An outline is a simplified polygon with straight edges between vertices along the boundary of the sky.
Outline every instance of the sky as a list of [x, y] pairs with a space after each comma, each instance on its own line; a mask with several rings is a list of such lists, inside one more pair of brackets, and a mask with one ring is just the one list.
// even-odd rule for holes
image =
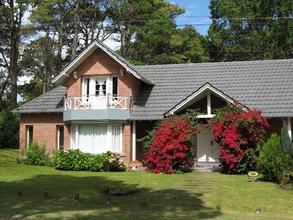
[[[211, 24], [211, 20], [209, 18], [210, 14], [209, 5], [210, 0], [171, 0], [170, 2], [174, 3], [181, 7], [185, 9], [185, 13], [177, 18], [176, 21], [177, 25], [194, 24], [198, 24], [194, 26], [200, 34], [206, 35], [209, 27], [209, 24]], [[200, 24], [205, 24], [203, 25], [198, 25]]]
[[[177, 17], [176, 22], [179, 27], [182, 27], [187, 24], [195, 24], [194, 26], [198, 32], [202, 34], [202, 35], [206, 35], [208, 29], [211, 22], [210, 18], [209, 20], [210, 12], [208, 7], [210, 1], [208, 0], [170, 0], [170, 2], [176, 4], [181, 7], [185, 9], [185, 13], [184, 14]], [[113, 41], [113, 36], [107, 39], [104, 43], [111, 48], [115, 50], [119, 48], [120, 44], [120, 43], [114, 40]], [[19, 84], [23, 84], [29, 81], [29, 77], [20, 77], [19, 80]], [[24, 17], [24, 23], [28, 23], [29, 22], [28, 17], [31, 13], [27, 12]]]

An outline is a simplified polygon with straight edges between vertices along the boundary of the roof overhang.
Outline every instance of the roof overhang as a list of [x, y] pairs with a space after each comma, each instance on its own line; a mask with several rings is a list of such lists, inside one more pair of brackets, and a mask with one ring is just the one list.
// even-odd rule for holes
[[[228, 103], [235, 104], [235, 100], [216, 88], [217, 87], [215, 87], [208, 83], [206, 83], [197, 90], [191, 94], [189, 95], [180, 102], [177, 104], [175, 106], [165, 113], [165, 115], [171, 115], [176, 113], [186, 108], [191, 105], [194, 101], [195, 100], [203, 94], [208, 91], [213, 93], [217, 96], [227, 101]], [[248, 109], [247, 107], [243, 106], [242, 105], [243, 110], [247, 111]]]
[[128, 63], [117, 54], [109, 48], [106, 46], [96, 41], [94, 41], [86, 48], [72, 61], [52, 80], [52, 83], [56, 83], [59, 84], [66, 78], [86, 59], [97, 49], [99, 48], [101, 49], [123, 67], [124, 67], [127, 72], [133, 75], [133, 76], [149, 85], [154, 85], [151, 81], [140, 75], [137, 71], [133, 69], [129, 63]]

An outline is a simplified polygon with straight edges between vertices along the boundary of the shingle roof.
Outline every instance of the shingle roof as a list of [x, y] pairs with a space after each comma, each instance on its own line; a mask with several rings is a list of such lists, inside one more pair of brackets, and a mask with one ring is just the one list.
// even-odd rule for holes
[[13, 110], [14, 112], [25, 113], [34, 113], [59, 112], [63, 112], [63, 107], [64, 105], [63, 100], [66, 94], [66, 87], [63, 86], [59, 86], [42, 95], [24, 104]]
[[126, 69], [126, 71], [134, 75], [134, 77], [135, 77], [149, 85], [153, 85], [153, 83], [148, 80], [141, 75], [135, 70], [134, 66], [127, 61], [117, 53], [104, 44], [95, 40], [92, 43], [85, 48], [71, 61], [66, 65], [64, 67], [60, 72], [52, 81], [54, 83], [61, 83], [65, 77], [68, 77], [71, 72], [75, 70], [77, 66], [78, 66], [87, 58], [98, 48], [102, 50], [116, 61], [122, 66]]
[[284, 117], [293, 116], [293, 59], [282, 60], [245, 61], [233, 62], [204, 63], [192, 64], [151, 65], [141, 66], [136, 66], [137, 71], [152, 81], [156, 85], [152, 87], [146, 86], [141, 89], [137, 101], [137, 105], [132, 114], [132, 119], [141, 120], [154, 120], [161, 119], [164, 113], [173, 107], [206, 83], [209, 83], [226, 94], [250, 108], [256, 108], [262, 110], [265, 115], [269, 117]]
[[[157, 120], [162, 119], [165, 113], [188, 96], [193, 93], [206, 83], [208, 83], [230, 97], [241, 102], [245, 107], [261, 109], [267, 117], [293, 117], [293, 59], [275, 60], [251, 61], [209, 63], [187, 64], [155, 65], [137, 66], [134, 68], [142, 75], [153, 82], [154, 86], [143, 84], [141, 88], [136, 102], [137, 106], [132, 110], [131, 117], [135, 120]], [[63, 112], [63, 99], [66, 94], [66, 87], [60, 86], [15, 109], [16, 112], [24, 113], [43, 112]]]

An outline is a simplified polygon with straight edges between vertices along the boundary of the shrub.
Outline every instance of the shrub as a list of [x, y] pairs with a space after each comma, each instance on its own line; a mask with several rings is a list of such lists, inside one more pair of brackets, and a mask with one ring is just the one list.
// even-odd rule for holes
[[257, 165], [258, 169], [263, 175], [266, 180], [275, 182], [280, 183], [283, 173], [288, 167], [289, 163], [288, 157], [284, 152], [282, 148], [281, 143], [280, 137], [276, 134], [272, 134], [262, 149], [261, 149]]
[[126, 171], [127, 169], [126, 165], [124, 165], [122, 160], [120, 160], [120, 155], [116, 153], [115, 153], [108, 152], [102, 155], [106, 157], [106, 163], [105, 161], [103, 169], [106, 171], [112, 171], [110, 172], [117, 171]]
[[25, 151], [25, 155], [23, 159], [19, 162], [21, 162], [25, 164], [34, 165], [45, 166], [49, 164], [49, 161], [48, 156], [45, 151], [45, 147], [34, 142], [29, 145], [27, 150]]
[[243, 111], [240, 105], [230, 105], [216, 112], [216, 116], [212, 119], [210, 121], [214, 135], [214, 140], [220, 144], [220, 158], [224, 171], [228, 173], [245, 173], [250, 170], [255, 170], [256, 166], [258, 151], [258, 146], [264, 143], [265, 137], [265, 130], [269, 125], [266, 119], [262, 115], [260, 111], [255, 110]]
[[109, 152], [99, 155], [93, 155], [88, 153], [84, 153], [78, 150], [70, 150], [67, 152], [61, 151], [57, 151], [53, 159], [53, 163], [56, 169], [65, 170], [71, 170], [78, 171], [82, 170], [87, 171], [94, 171], [98, 172], [105, 171], [126, 171], [126, 167], [121, 160], [119, 160], [120, 155]]
[[[5, 107], [4, 109], [0, 110], [0, 148], [3, 147], [8, 148], [6, 147], [11, 147], [16, 148], [18, 145], [19, 121], [19, 117], [11, 112], [10, 109], [9, 109]], [[1, 109], [3, 107], [1, 106], [0, 106]]]
[[287, 171], [283, 172], [281, 183], [281, 185], [283, 188], [293, 190], [293, 170], [289, 171]]
[[152, 143], [151, 147], [146, 154], [145, 161], [147, 169], [155, 173], [166, 173], [170, 174], [182, 169], [187, 162], [190, 156], [190, 151], [191, 145], [190, 140], [191, 128], [187, 121], [183, 118], [179, 117], [169, 117], [161, 123], [160, 127], [155, 131], [155, 136]]

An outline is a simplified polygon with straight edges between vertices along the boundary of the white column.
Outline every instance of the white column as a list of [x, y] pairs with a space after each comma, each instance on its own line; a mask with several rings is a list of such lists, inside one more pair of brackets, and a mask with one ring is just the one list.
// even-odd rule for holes
[[291, 140], [292, 140], [292, 128], [291, 119], [289, 116], [287, 119], [288, 129], [288, 133]]
[[136, 121], [132, 121], [132, 161], [136, 160]]
[[211, 115], [211, 95], [209, 91], [208, 90], [207, 99], [207, 115]]

